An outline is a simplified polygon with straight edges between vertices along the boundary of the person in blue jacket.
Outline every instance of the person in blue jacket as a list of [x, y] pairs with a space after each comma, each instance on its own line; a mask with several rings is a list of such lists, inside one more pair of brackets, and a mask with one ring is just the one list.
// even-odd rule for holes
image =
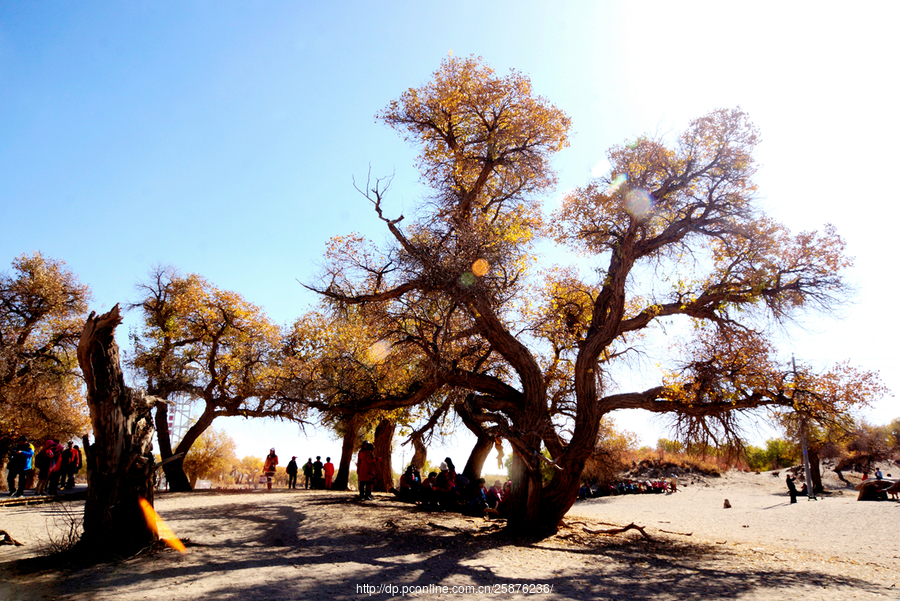
[[[15, 497], [23, 496], [28, 474], [32, 469], [32, 461], [34, 454], [34, 447], [29, 444], [27, 437], [21, 436], [16, 444], [11, 451], [9, 456], [7, 484], [10, 496]], [[16, 480], [18, 477], [18, 486]]]

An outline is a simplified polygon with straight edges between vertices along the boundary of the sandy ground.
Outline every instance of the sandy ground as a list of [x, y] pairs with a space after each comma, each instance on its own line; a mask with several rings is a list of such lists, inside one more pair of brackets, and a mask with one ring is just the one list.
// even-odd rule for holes
[[[900, 544], [895, 533], [900, 502], [857, 502], [853, 490], [789, 506], [781, 476], [734, 473], [720, 479], [688, 482], [675, 495], [639, 495], [588, 500], [575, 504], [558, 536], [533, 544], [514, 543], [496, 535], [497, 523], [451, 514], [420, 511], [384, 495], [369, 503], [358, 503], [352, 494], [313, 491], [165, 494], [157, 497], [156, 508], [169, 525], [189, 545], [184, 556], [173, 551], [85, 568], [38, 568], [27, 558], [39, 555], [49, 539], [61, 537], [71, 518], [83, 508], [79, 502], [0, 508], [0, 526], [25, 546], [0, 546], [0, 600], [197, 600], [361, 599], [400, 596], [427, 598], [664, 599], [900, 599]], [[601, 529], [633, 522], [644, 527], [653, 540], [645, 540], [636, 530], [614, 537], [586, 533], [583, 528]], [[733, 508], [722, 508], [727, 497]]]

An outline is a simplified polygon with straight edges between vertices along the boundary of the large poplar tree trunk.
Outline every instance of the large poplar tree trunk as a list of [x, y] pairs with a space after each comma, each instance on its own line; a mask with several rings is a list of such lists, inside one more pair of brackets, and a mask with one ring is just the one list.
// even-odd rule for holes
[[104, 553], [129, 554], [144, 548], [157, 540], [157, 534], [149, 527], [138, 500], [144, 497], [152, 506], [154, 459], [152, 452], [153, 427], [151, 417], [153, 402], [143, 395], [126, 388], [119, 362], [119, 351], [114, 338], [115, 328], [122, 322], [117, 304], [111, 311], [98, 317], [92, 311], [84, 327], [78, 347], [78, 359], [87, 386], [87, 397], [95, 440], [92, 445], [85, 436], [84, 445], [89, 477], [83, 524], [84, 532], [79, 545], [93, 551]]
[[813, 487], [813, 494], [820, 494], [824, 492], [821, 474], [820, 463], [818, 452], [818, 448], [810, 447], [808, 450], [808, 457], [810, 468], [810, 475]]
[[483, 435], [477, 438], [476, 443], [472, 450], [462, 473], [469, 481], [475, 483], [481, 476], [483, 466], [494, 445], [494, 440], [493, 436]]
[[[417, 470], [422, 470], [427, 460], [427, 448], [422, 439], [421, 435], [414, 433], [411, 438], [414, 449], [414, 453], [410, 463], [415, 466]], [[401, 466], [401, 468], [405, 470], [406, 466]]]
[[356, 439], [358, 435], [360, 420], [359, 416], [354, 416], [347, 422], [342, 444], [342, 451], [337, 472], [332, 485], [332, 490], [347, 490], [349, 486], [349, 475], [353, 454], [356, 449]]
[[[169, 405], [165, 402], [159, 400], [156, 404], [155, 421], [158, 447], [161, 459], [165, 461], [174, 455], [171, 443], [171, 435], [168, 425], [168, 417]], [[186, 492], [191, 491], [192, 487], [183, 469], [183, 463], [184, 455], [181, 458], [165, 463], [163, 467], [169, 490], [175, 492]]]
[[374, 451], [376, 459], [376, 474], [373, 489], [374, 492], [389, 492], [394, 485], [391, 461], [392, 449], [392, 442], [396, 426], [392, 419], [382, 419], [375, 430]]

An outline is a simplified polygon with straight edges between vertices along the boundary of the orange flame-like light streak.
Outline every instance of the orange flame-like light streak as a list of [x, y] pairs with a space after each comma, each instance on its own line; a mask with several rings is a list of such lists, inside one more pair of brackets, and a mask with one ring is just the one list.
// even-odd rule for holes
[[166, 524], [146, 499], [139, 497], [139, 503], [147, 522], [149, 528], [155, 532], [159, 538], [169, 546], [183, 554], [186, 554], [186, 547], [174, 533]]

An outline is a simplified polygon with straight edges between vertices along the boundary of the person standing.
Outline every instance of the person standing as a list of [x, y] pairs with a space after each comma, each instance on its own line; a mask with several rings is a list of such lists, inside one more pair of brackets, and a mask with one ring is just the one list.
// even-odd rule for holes
[[21, 436], [16, 444], [11, 451], [9, 461], [7, 466], [8, 470], [7, 483], [10, 497], [23, 497], [28, 475], [32, 468], [32, 463], [34, 452], [34, 448], [29, 444], [26, 436]]
[[670, 476], [668, 481], [670, 492], [673, 493], [677, 492], [678, 478], [673, 472]]
[[80, 452], [77, 446], [73, 446], [73, 442], [70, 441], [62, 454], [61, 476], [62, 486], [63, 489], [69, 489], [74, 488], [75, 483], [74, 476], [78, 472], [82, 465]]
[[57, 495], [60, 479], [64, 475], [63, 468], [63, 453], [65, 448], [58, 440], [54, 440], [54, 444], [52, 450], [52, 457], [50, 469], [49, 484], [48, 494], [52, 495]]
[[298, 467], [296, 461], [296, 456], [292, 456], [292, 458], [286, 468], [286, 472], [288, 476], [288, 489], [296, 489], [296, 483], [297, 479]]
[[790, 498], [790, 503], [793, 504], [797, 502], [797, 496], [798, 492], [796, 488], [794, 479], [789, 473], [786, 477], [786, 484], [789, 492]]
[[359, 486], [360, 500], [373, 500], [372, 490], [375, 476], [375, 465], [374, 446], [368, 442], [364, 442], [358, 454], [357, 471]]
[[264, 463], [264, 471], [266, 478], [267, 490], [271, 491], [276, 471], [276, 467], [278, 464], [278, 458], [273, 447], [272, 448]]
[[330, 457], [326, 457], [326, 462], [323, 467], [325, 482], [325, 489], [330, 491], [332, 482], [335, 469]]
[[311, 456], [303, 467], [303, 471], [305, 483], [305, 489], [309, 489], [313, 473], [313, 464]]
[[51, 439], [46, 440], [41, 450], [36, 453], [33, 463], [38, 472], [38, 482], [35, 488], [35, 495], [41, 495], [46, 494], [50, 476], [50, 469], [52, 462], [52, 449], [54, 445], [54, 441]]
[[317, 455], [316, 460], [313, 464], [313, 489], [319, 489], [324, 488], [323, 469], [323, 464], [321, 461], [321, 457]]

